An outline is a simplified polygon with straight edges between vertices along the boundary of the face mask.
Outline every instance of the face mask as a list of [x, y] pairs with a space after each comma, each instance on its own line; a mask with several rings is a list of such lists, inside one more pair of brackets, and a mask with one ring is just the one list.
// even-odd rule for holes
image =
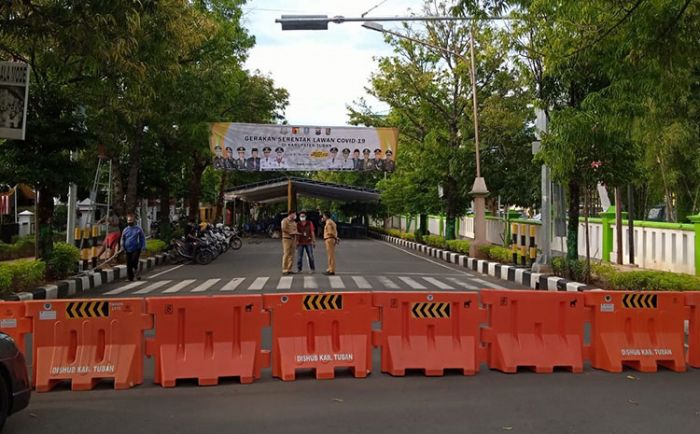
[[305, 215], [304, 217], [303, 215], [301, 218], [300, 216], [300, 221], [305, 221], [306, 219]]
[[135, 222], [133, 221], [129, 222], [126, 223], [130, 226], [134, 226], [135, 224]]

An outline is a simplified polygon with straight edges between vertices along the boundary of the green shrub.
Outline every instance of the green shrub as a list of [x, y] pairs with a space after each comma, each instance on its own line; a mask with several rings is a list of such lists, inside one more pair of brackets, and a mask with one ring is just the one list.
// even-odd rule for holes
[[77, 271], [77, 266], [80, 259], [80, 252], [78, 248], [72, 245], [65, 243], [56, 243], [47, 264], [47, 277], [51, 279], [62, 279]]
[[561, 277], [578, 282], [582, 282], [586, 281], [588, 268], [587, 262], [581, 259], [573, 261], [565, 257], [556, 257], [552, 259], [552, 266], [554, 274]]
[[468, 256], [471, 243], [466, 240], [448, 240], [446, 242], [449, 250], [467, 255]]
[[447, 243], [444, 237], [436, 235], [427, 235], [423, 237], [423, 242], [429, 246], [436, 248], [443, 249], [447, 249]]
[[411, 233], [407, 233], [405, 232], [401, 234], [402, 239], [409, 241], [415, 241], [416, 239], [416, 238], [415, 234]]
[[2, 293], [26, 291], [40, 285], [44, 279], [45, 263], [39, 260], [30, 260], [24, 259], [0, 264], [0, 292]]
[[166, 242], [162, 240], [156, 239], [150, 239], [146, 241], [146, 251], [150, 254], [157, 254], [164, 250], [167, 246]]
[[26, 236], [21, 238], [13, 237], [14, 242], [11, 244], [0, 242], [0, 261], [31, 257], [33, 257], [35, 253], [35, 245], [33, 236]]
[[397, 229], [389, 229], [386, 231], [388, 235], [393, 237], [400, 238], [401, 236], [401, 231]]
[[591, 265], [592, 273], [597, 276], [601, 280], [606, 282], [610, 282], [618, 272], [613, 266], [609, 264], [597, 263], [592, 263]]
[[613, 274], [608, 275], [607, 282], [611, 288], [617, 290], [629, 290], [638, 291], [642, 290], [653, 291], [700, 291], [700, 277], [677, 273], [643, 270], [645, 271], [633, 271], [625, 272], [617, 271]]
[[506, 264], [512, 263], [512, 250], [501, 246], [497, 246], [493, 245], [494, 246], [489, 246], [488, 253], [489, 259], [498, 262]]

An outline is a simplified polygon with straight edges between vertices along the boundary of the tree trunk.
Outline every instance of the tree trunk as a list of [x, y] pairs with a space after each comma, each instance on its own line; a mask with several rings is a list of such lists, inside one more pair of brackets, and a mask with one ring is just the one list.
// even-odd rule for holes
[[45, 261], [48, 261], [53, 250], [53, 237], [52, 224], [54, 208], [54, 201], [53, 203], [54, 192], [49, 187], [40, 187], [38, 190], [39, 199], [38, 197], [36, 222], [37, 234], [37, 247], [38, 257]]
[[447, 199], [446, 210], [446, 216], [445, 239], [448, 240], [452, 240], [456, 239], [456, 228], [457, 206], [457, 188], [456, 181], [452, 178], [448, 178], [444, 185], [445, 189], [445, 194]]
[[159, 201], [160, 199], [159, 224], [159, 239], [170, 242], [172, 232], [170, 224], [170, 189], [168, 183], [164, 183], [161, 187]]
[[428, 232], [428, 215], [426, 214], [420, 214], [419, 217], [419, 222], [418, 235], [422, 236], [427, 234]]
[[221, 176], [221, 181], [219, 187], [219, 192], [216, 205], [216, 211], [215, 216], [217, 219], [221, 217], [223, 223], [225, 224], [224, 206], [224, 202], [225, 190], [227, 183], [228, 176], [228, 172], [224, 171]]
[[623, 247], [622, 224], [622, 196], [619, 188], [615, 187], [615, 206], [616, 214], [615, 212], [616, 224], [616, 262], [619, 266], [623, 264]]
[[125, 204], [124, 199], [125, 195], [122, 180], [121, 166], [118, 157], [112, 157], [112, 184], [113, 192], [112, 207], [115, 213], [123, 220], [125, 217]]
[[591, 191], [589, 187], [586, 187], [584, 195], [585, 228], [586, 257], [585, 283], [589, 284], [591, 280], [591, 266], [590, 243], [589, 218], [590, 214], [591, 202]]
[[189, 203], [189, 214], [188, 216], [190, 220], [199, 221], [199, 205], [201, 193], [201, 178], [206, 165], [207, 164], [199, 159], [196, 153], [193, 156], [193, 162], [190, 183], [188, 203]]
[[137, 208], [139, 175], [141, 164], [142, 136], [143, 138], [142, 127], [137, 132], [136, 138], [130, 150], [126, 198], [125, 205], [127, 213], [134, 213]]
[[569, 194], [568, 201], [569, 205], [568, 216], [567, 239], [567, 261], [574, 261], [578, 260], [578, 226], [579, 220], [580, 186], [577, 180], [570, 180], [568, 185], [569, 189]]

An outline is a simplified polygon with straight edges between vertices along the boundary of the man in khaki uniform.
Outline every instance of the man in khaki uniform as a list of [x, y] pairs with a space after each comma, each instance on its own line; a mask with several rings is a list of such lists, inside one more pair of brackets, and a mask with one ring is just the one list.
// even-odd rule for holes
[[335, 248], [338, 242], [338, 236], [336, 223], [332, 220], [329, 211], [324, 211], [322, 220], [324, 223], [324, 241], [327, 252], [328, 262], [328, 266], [325, 275], [335, 275]]
[[281, 234], [283, 249], [283, 254], [282, 267], [283, 275], [288, 275], [293, 274], [292, 270], [294, 255], [294, 241], [298, 233], [297, 228], [295, 211], [290, 210], [287, 218], [283, 219], [281, 223]]

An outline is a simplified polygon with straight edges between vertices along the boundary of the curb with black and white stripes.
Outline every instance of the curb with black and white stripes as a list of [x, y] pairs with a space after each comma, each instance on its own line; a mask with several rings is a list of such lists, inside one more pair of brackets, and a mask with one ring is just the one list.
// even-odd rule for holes
[[[91, 290], [104, 284], [119, 280], [127, 276], [127, 272], [126, 265], [118, 265], [112, 268], [96, 271], [87, 271], [75, 276], [47, 285], [36, 288], [30, 291], [11, 294], [5, 297], [5, 300], [14, 301], [37, 300], [57, 299], [66, 298]], [[140, 259], [140, 271], [146, 271], [164, 263], [165, 259], [165, 255], [156, 255], [152, 257]]]
[[461, 254], [432, 247], [422, 244], [387, 235], [380, 234], [369, 231], [368, 235], [400, 246], [415, 250], [435, 258], [478, 272], [500, 279], [516, 283], [535, 290], [562, 291], [569, 291], [573, 292], [593, 290], [598, 288], [581, 283], [569, 281], [563, 278], [546, 274], [532, 272], [529, 268], [525, 268], [477, 259]]

